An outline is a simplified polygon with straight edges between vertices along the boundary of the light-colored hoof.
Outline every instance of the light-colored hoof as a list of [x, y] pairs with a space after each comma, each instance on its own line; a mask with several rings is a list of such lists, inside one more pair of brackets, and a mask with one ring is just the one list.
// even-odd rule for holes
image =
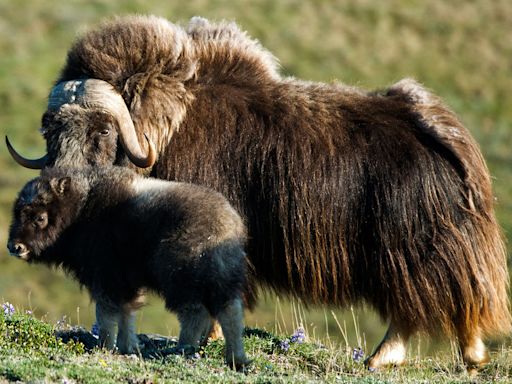
[[478, 370], [482, 368], [491, 360], [487, 349], [481, 337], [481, 330], [478, 328], [459, 332], [459, 344], [463, 360], [470, 375], [475, 374]]
[[369, 358], [365, 360], [365, 364], [368, 368], [372, 370], [376, 369], [403, 365], [406, 360], [406, 350], [405, 346], [401, 343], [385, 343], [380, 345], [377, 349]]
[[483, 342], [480, 338], [476, 338], [472, 343], [472, 344], [463, 348], [462, 354], [463, 360], [468, 369], [468, 373], [472, 373], [472, 371], [477, 371], [485, 366], [490, 360], [490, 356]]
[[404, 364], [406, 359], [406, 345], [410, 335], [411, 335], [412, 331], [409, 326], [404, 326], [397, 322], [392, 320], [383, 339], [372, 355], [365, 361], [365, 365], [371, 370], [393, 366], [399, 366]]

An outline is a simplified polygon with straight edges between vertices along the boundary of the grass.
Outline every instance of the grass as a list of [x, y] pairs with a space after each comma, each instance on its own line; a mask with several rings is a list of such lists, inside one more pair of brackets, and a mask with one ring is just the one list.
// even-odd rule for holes
[[[293, 342], [293, 335], [278, 335], [259, 329], [246, 329], [244, 344], [247, 353], [254, 362], [246, 373], [234, 372], [223, 364], [223, 340], [210, 341], [194, 358], [172, 355], [144, 360], [141, 356], [122, 356], [97, 348], [88, 351], [80, 342], [63, 343], [55, 338], [54, 332], [57, 327], [37, 319], [33, 315], [14, 312], [10, 315], [0, 314], [0, 381], [71, 383], [151, 383], [174, 382], [201, 383], [304, 383], [322, 382], [373, 383], [391, 382], [395, 383], [428, 382], [444, 383], [465, 382], [510, 382], [512, 378], [512, 350], [503, 349], [492, 353], [493, 361], [475, 377], [466, 372], [456, 352], [446, 353], [435, 358], [423, 359], [411, 354], [407, 366], [373, 372], [368, 371], [363, 364], [364, 356], [356, 356], [352, 347], [338, 344], [329, 339], [318, 341], [306, 334], [306, 339]], [[288, 348], [283, 347], [287, 341]]]

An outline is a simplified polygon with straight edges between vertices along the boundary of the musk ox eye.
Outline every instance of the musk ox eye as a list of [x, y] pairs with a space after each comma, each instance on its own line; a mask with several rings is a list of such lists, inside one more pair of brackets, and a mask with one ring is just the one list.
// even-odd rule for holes
[[100, 132], [100, 133], [102, 136], [106, 136], [110, 134], [110, 129], [108, 128], [104, 128], [106, 129], [102, 129]]
[[48, 222], [48, 217], [46, 212], [42, 212], [44, 213], [37, 214], [34, 218], [34, 224], [38, 227], [42, 229], [45, 228]]

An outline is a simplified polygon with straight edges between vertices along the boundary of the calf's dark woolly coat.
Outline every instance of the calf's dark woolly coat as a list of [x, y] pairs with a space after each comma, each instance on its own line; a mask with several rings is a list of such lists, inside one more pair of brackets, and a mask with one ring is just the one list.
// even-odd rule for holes
[[[155, 145], [158, 160], [139, 162], [152, 165], [151, 174], [159, 178], [203, 184], [222, 192], [247, 220], [250, 239], [247, 250], [259, 283], [280, 292], [302, 298], [308, 303], [343, 305], [362, 302], [370, 303], [391, 324], [387, 335], [370, 364], [376, 366], [403, 362], [406, 338], [416, 330], [437, 334], [440, 330], [458, 337], [466, 363], [478, 365], [488, 360], [480, 336], [510, 331], [511, 325], [507, 292], [508, 282], [505, 250], [493, 209], [493, 198], [489, 174], [477, 144], [453, 113], [441, 101], [416, 82], [406, 79], [382, 91], [368, 92], [340, 84], [322, 84], [281, 77], [273, 56], [231, 23], [214, 24], [194, 17], [186, 29], [155, 17], [129, 17], [116, 19], [81, 36], [70, 50], [53, 94], [65, 95], [51, 98], [42, 126], [47, 145], [46, 164], [119, 164], [129, 166], [125, 152], [127, 139], [117, 136], [116, 122], [106, 110], [63, 92], [91, 79], [107, 85], [108, 91], [99, 91], [107, 101], [122, 97], [122, 108], [127, 109], [143, 150], [148, 149], [143, 136], [144, 132]], [[401, 359], [392, 357], [398, 348]]]
[[20, 193], [14, 208], [14, 217], [10, 232], [9, 248], [14, 255], [32, 261], [61, 266], [89, 290], [97, 305], [101, 342], [113, 348], [115, 322], [119, 323], [118, 346], [122, 352], [135, 352], [137, 345], [134, 330], [133, 315], [140, 303], [141, 289], [151, 289], [162, 296], [169, 310], [177, 312], [181, 327], [179, 347], [188, 344], [197, 345], [199, 337], [211, 327], [211, 318], [219, 319], [226, 338], [226, 360], [239, 366], [246, 363], [242, 342], [242, 316], [241, 295], [246, 285], [246, 262], [243, 248], [246, 235], [242, 220], [222, 195], [201, 186], [143, 178], [127, 168], [114, 167], [100, 170], [91, 168], [80, 171], [46, 169], [40, 177], [29, 182]]

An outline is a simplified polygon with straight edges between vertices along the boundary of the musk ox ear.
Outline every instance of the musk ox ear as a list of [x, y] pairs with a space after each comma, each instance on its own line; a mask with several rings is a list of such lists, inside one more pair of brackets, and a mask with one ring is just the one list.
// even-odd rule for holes
[[52, 178], [50, 181], [50, 185], [55, 194], [61, 196], [63, 195], [69, 190], [71, 182], [71, 178], [69, 177], [63, 177], [61, 178]]

